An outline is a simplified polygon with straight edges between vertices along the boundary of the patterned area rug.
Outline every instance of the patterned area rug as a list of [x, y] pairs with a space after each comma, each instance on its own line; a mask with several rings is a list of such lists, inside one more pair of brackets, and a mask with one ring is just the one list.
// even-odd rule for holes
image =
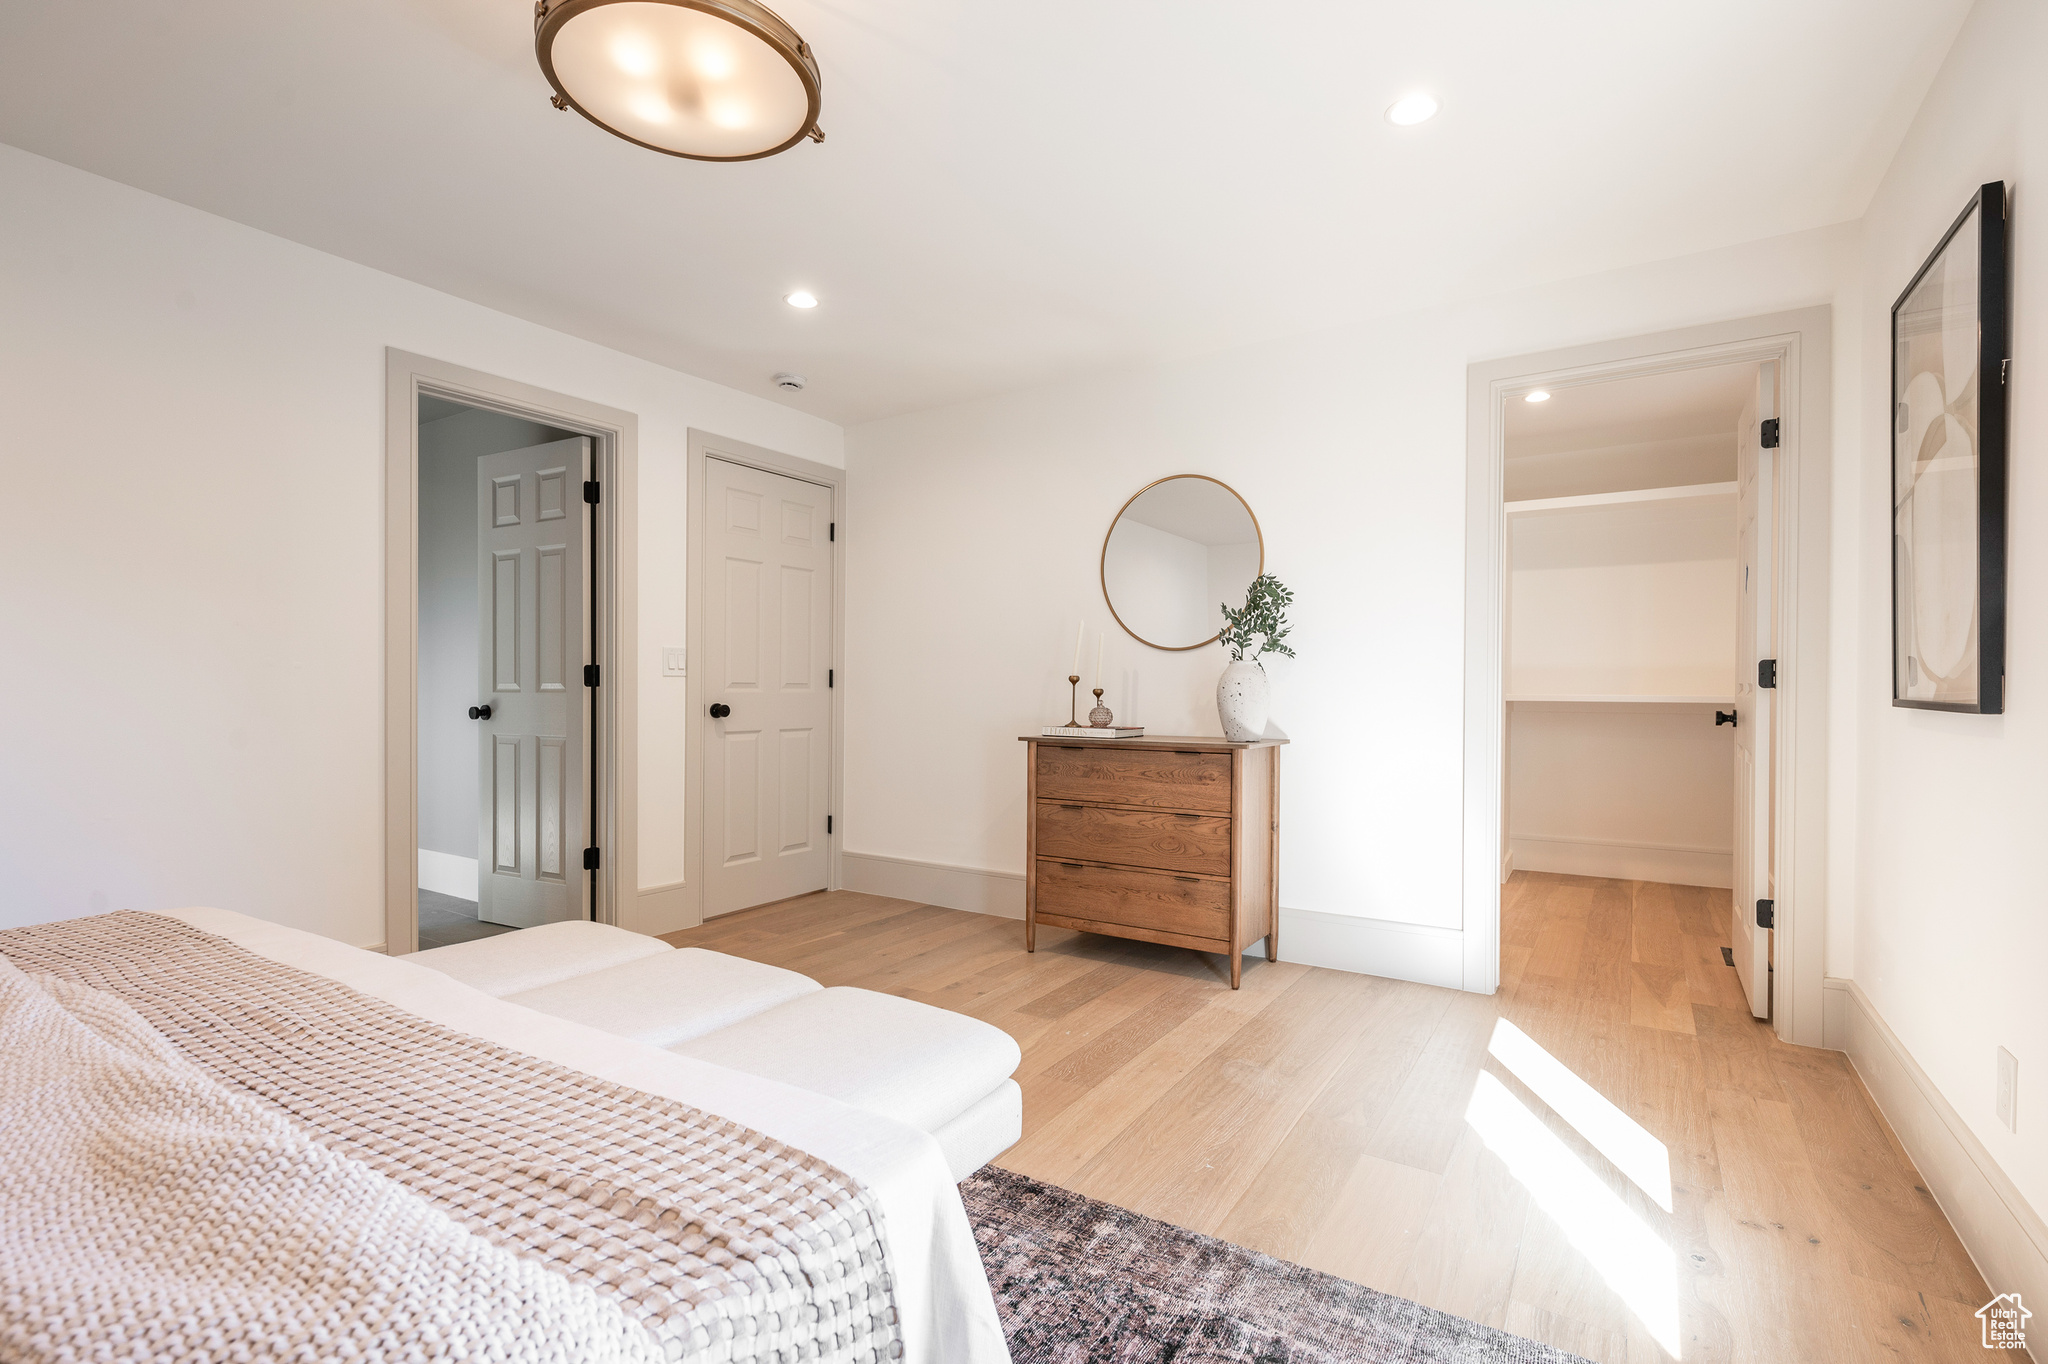
[[1579, 1357], [1390, 1295], [1158, 1221], [990, 1165], [960, 1186], [1016, 1364], [1586, 1364]]

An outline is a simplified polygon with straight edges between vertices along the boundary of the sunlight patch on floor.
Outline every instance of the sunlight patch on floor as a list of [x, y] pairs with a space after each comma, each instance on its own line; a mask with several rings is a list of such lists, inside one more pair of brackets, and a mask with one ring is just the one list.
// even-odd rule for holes
[[1489, 1044], [1489, 1052], [1666, 1212], [1673, 1210], [1668, 1147], [1508, 1020], [1500, 1018]]
[[1493, 1074], [1481, 1071], [1465, 1117], [1486, 1145], [1503, 1163], [1668, 1354], [1680, 1358], [1677, 1301], [1677, 1265], [1674, 1251]]

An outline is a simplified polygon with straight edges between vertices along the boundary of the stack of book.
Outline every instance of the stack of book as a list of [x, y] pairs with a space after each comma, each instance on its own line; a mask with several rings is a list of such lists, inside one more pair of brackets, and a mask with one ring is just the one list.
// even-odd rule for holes
[[1145, 732], [1142, 726], [1054, 726], [1043, 727], [1043, 737], [1115, 738], [1119, 739], [1143, 737]]

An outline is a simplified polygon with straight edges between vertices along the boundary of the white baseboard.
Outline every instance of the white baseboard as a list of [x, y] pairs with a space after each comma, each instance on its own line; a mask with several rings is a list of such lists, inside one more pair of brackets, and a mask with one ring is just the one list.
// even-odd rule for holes
[[1995, 1295], [2015, 1292], [2038, 1303], [2048, 1303], [2048, 1227], [1852, 980], [1829, 978], [1823, 982], [1824, 1043], [1845, 1052]]
[[1514, 851], [1512, 846], [1504, 848], [1501, 861], [1501, 883], [1506, 884], [1516, 867]]
[[1020, 873], [1002, 872], [872, 854], [844, 851], [841, 855], [841, 881], [845, 889], [1018, 920], [1024, 917], [1024, 876]]
[[661, 886], [640, 888], [635, 895], [619, 904], [620, 926], [634, 932], [656, 936], [698, 926], [702, 923], [698, 906], [686, 883], [678, 882]]
[[422, 849], [418, 849], [418, 888], [473, 902], [478, 899], [478, 860], [473, 858]]
[[[1463, 978], [1463, 935], [1460, 931], [1284, 907], [1280, 911], [1281, 960], [1459, 988]], [[1012, 919], [1023, 918], [1024, 878], [1020, 875], [848, 851], [842, 854], [842, 883], [846, 889]], [[1264, 957], [1262, 942], [1249, 949], [1249, 955]]]
[[1733, 852], [1621, 841], [1543, 836], [1512, 836], [1507, 853], [1513, 869], [1618, 879], [1725, 888], [1733, 886]]

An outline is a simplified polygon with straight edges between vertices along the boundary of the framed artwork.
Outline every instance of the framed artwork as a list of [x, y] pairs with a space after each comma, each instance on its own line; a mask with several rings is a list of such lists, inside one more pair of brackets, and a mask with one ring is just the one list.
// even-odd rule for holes
[[1901, 294], [1892, 309], [1893, 705], [1967, 713], [1999, 714], [2004, 708], [2007, 514], [2008, 243], [2006, 186], [1998, 181], [1981, 187]]

